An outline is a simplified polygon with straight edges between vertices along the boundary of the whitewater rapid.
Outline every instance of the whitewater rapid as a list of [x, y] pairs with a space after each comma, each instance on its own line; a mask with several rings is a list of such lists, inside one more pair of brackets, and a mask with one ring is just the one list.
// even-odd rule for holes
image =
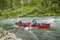
[[[36, 17], [30, 18], [32, 17], [27, 18], [29, 17], [18, 18], [6, 19], [4, 19], [0, 20], [0, 26], [4, 26], [4, 24], [12, 24], [13, 27], [15, 27], [14, 23], [18, 22], [20, 19], [24, 22], [29, 22], [33, 20], [35, 18], [39, 21], [37, 22], [41, 22], [50, 23], [50, 29], [32, 29], [26, 30], [19, 28], [21, 29], [17, 28], [9, 30], [14, 33], [15, 34], [16, 34], [17, 37], [23, 37], [22, 38], [26, 36], [27, 37], [32, 38], [32, 40], [60, 40], [60, 17], [56, 17], [52, 16], [54, 17]], [[26, 35], [24, 35], [22, 36], [22, 33]], [[9, 27], [9, 26], [8, 25], [8, 27]], [[12, 30], [13, 30], [14, 31], [12, 31]], [[17, 30], [17, 31], [16, 32], [16, 30]], [[23, 31], [24, 31], [24, 32], [23, 33]]]

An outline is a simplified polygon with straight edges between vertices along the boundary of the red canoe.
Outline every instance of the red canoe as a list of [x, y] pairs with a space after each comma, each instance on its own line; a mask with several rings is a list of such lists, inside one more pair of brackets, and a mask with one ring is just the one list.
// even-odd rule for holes
[[16, 23], [14, 24], [20, 27], [24, 26], [25, 27], [37, 28], [50, 28], [50, 24], [44, 23], [42, 24], [44, 25], [40, 25], [30, 26], [29, 27], [30, 23], [24, 23], [22, 24]]

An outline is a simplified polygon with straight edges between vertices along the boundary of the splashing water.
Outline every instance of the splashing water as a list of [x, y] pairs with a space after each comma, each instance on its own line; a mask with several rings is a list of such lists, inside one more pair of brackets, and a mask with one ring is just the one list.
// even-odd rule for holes
[[[21, 19], [23, 22], [28, 22], [34, 19], [34, 18], [36, 18], [39, 22], [46, 22], [46, 23], [50, 23], [50, 29], [29, 29], [27, 28], [24, 30], [30, 33], [34, 38], [33, 38], [34, 40], [36, 39], [36, 40], [60, 40], [60, 17], [34, 17], [34, 18], [15, 18], [15, 19], [5, 19], [3, 20], [4, 19], [0, 20], [0, 26], [4, 25], [4, 24], [13, 24], [12, 26], [14, 26], [14, 23], [17, 22]], [[17, 21], [17, 20], [19, 20]], [[17, 35], [19, 35], [17, 34]], [[35, 38], [35, 39], [34, 39]]]

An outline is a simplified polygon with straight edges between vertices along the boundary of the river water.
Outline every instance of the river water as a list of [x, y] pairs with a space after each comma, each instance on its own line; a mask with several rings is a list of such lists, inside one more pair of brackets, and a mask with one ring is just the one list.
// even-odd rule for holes
[[[45, 23], [50, 23], [50, 28], [49, 29], [31, 29], [31, 30], [25, 30], [24, 33], [26, 33], [25, 35], [25, 38], [27, 34], [30, 34], [30, 35], [28, 35], [27, 37], [31, 36], [32, 40], [60, 40], [60, 17], [59, 16], [51, 16], [51, 17], [49, 16], [49, 17], [23, 17], [23, 18], [2, 19], [0, 20], [0, 27], [7, 26], [9, 27], [11, 26], [11, 27], [15, 27], [14, 23], [18, 22], [21, 19], [23, 22], [29, 22], [32, 21], [33, 19], [37, 19], [38, 20], [38, 22], [45, 22]], [[17, 31], [18, 33], [15, 33], [17, 37], [21, 37], [22, 36], [22, 39], [24, 35], [22, 36], [22, 33], [21, 32], [20, 29], [18, 29], [19, 31]], [[5, 24], [7, 24], [5, 25]], [[14, 30], [12, 29], [12, 30]], [[26, 32], [26, 31], [28, 31]], [[23, 31], [22, 31], [23, 32]], [[20, 33], [19, 32], [20, 32]], [[27, 33], [28, 32], [28, 33]], [[20, 36], [19, 36], [20, 35]]]

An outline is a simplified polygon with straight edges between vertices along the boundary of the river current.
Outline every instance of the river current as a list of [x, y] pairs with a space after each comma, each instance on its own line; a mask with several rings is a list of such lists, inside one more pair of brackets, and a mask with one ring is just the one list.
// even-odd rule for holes
[[[45, 22], [45, 23], [50, 23], [50, 28], [49, 29], [31, 29], [31, 30], [25, 30], [26, 34], [29, 34], [30, 33], [30, 35], [28, 35], [28, 37], [31, 35], [31, 38], [34, 38], [32, 40], [60, 40], [60, 17], [57, 16], [52, 16], [52, 17], [49, 16], [49, 17], [22, 17], [22, 18], [0, 19], [0, 27], [7, 26], [5, 24], [7, 24], [8, 27], [10, 27], [10, 25], [13, 27], [15, 27], [14, 23], [18, 22], [19, 20], [22, 20], [23, 22], [29, 22], [32, 21], [33, 19], [37, 19], [38, 20], [38, 22]], [[20, 38], [22, 36], [23, 39], [22, 33], [21, 34], [19, 34], [19, 31], [17, 31], [18, 33], [15, 33], [18, 38], [19, 36], [20, 35]], [[9, 24], [11, 24], [9, 25]], [[22, 31], [22, 32], [24, 32]], [[26, 32], [26, 31], [28, 31]], [[11, 30], [11, 29], [10, 30]], [[13, 29], [12, 29], [13, 30]], [[20, 30], [20, 29], [19, 30]], [[28, 32], [28, 33], [27, 33]], [[19, 34], [19, 35], [18, 35]]]

